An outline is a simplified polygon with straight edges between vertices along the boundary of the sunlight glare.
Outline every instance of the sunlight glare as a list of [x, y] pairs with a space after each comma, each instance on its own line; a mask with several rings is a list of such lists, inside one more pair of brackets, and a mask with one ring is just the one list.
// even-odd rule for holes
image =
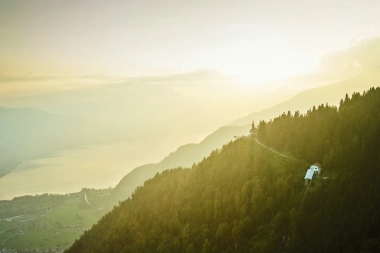
[[249, 85], [286, 78], [292, 76], [309, 72], [313, 70], [315, 66], [315, 62], [311, 60], [310, 53], [304, 52], [298, 49], [284, 38], [276, 36], [267, 36], [256, 40], [252, 39], [237, 38], [219, 47], [212, 52], [209, 58], [212, 61], [209, 63], [224, 74], [234, 77], [240, 84]]

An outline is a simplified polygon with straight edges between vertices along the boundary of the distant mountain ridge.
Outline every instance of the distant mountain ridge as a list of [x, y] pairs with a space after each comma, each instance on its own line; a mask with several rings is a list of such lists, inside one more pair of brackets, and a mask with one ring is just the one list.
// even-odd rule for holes
[[[221, 128], [208, 136], [205, 140], [198, 144], [188, 144], [181, 147], [157, 164], [150, 164], [139, 166], [126, 175], [115, 188], [115, 195], [116, 199], [120, 200], [127, 199], [137, 186], [142, 185], [144, 181], [152, 177], [158, 172], [168, 169], [178, 167], [189, 167], [195, 162], [199, 162], [203, 157], [208, 155], [214, 149], [219, 148], [224, 144], [231, 140], [233, 135], [247, 135], [253, 121], [268, 120], [272, 119], [282, 113], [289, 111], [293, 112], [297, 110], [303, 112], [315, 105], [328, 103], [338, 105], [340, 100], [346, 94], [363, 91], [375, 85], [380, 85], [380, 67], [364, 72], [355, 77], [320, 87], [306, 90], [297, 94], [292, 98], [262, 111], [252, 113], [245, 117], [238, 119], [229, 125]], [[207, 143], [207, 139], [212, 136], [214, 139], [219, 138], [218, 145], [209, 145], [210, 148], [203, 148], [204, 142]], [[228, 129], [228, 131], [221, 131], [224, 129]], [[185, 159], [178, 159], [181, 157]]]
[[363, 72], [354, 77], [320, 87], [309, 89], [299, 93], [293, 97], [270, 108], [257, 112], [252, 113], [233, 122], [229, 125], [246, 125], [251, 123], [252, 121], [269, 120], [284, 112], [290, 111], [293, 112], [297, 110], [301, 112], [306, 112], [306, 110], [314, 106], [327, 103], [333, 105], [338, 105], [341, 98], [342, 98], [347, 94], [351, 94], [354, 92], [362, 92], [374, 86], [380, 86], [380, 66], [377, 68]]
[[118, 185], [114, 188], [114, 196], [116, 201], [128, 198], [136, 188], [138, 186], [142, 185], [147, 179], [152, 178], [155, 174], [171, 168], [180, 167], [190, 167], [195, 163], [200, 162], [204, 157], [209, 155], [214, 150], [233, 140], [234, 136], [247, 135], [251, 126], [247, 125], [248, 126], [225, 126], [220, 128], [208, 136], [198, 144], [193, 143], [184, 145], [180, 147], [174, 152], [171, 153], [161, 161], [159, 163], [143, 165], [136, 168], [123, 177]]

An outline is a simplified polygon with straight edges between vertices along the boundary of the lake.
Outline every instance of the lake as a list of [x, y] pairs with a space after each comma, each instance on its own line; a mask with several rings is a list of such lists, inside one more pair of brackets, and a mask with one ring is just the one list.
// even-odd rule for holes
[[62, 193], [75, 192], [79, 191], [83, 188], [103, 188], [114, 187], [121, 179], [125, 175], [136, 167], [145, 164], [158, 162], [175, 150], [181, 145], [193, 142], [200, 142], [206, 135], [191, 135], [189, 136], [174, 136], [163, 139], [130, 141], [119, 143], [97, 145], [61, 151], [49, 157], [23, 161], [15, 170], [0, 179], [0, 199], [11, 199], [18, 196], [39, 194], [46, 193]]

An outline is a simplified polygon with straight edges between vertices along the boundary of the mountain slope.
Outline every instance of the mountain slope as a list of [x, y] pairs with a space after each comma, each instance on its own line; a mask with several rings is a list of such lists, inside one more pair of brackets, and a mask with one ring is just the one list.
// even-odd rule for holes
[[[96, 226], [84, 234], [80, 240], [67, 252], [203, 252], [220, 252], [234, 245], [234, 239], [238, 240], [239, 248], [248, 241], [254, 225], [258, 225], [269, 221], [279, 208], [270, 205], [277, 204], [271, 199], [279, 193], [271, 185], [276, 184], [277, 177], [285, 172], [293, 172], [296, 177], [287, 177], [285, 182], [294, 182], [294, 188], [302, 188], [302, 181], [294, 178], [302, 178], [303, 165], [291, 160], [285, 159], [247, 139], [240, 139], [232, 143], [228, 144], [220, 151], [213, 152], [210, 156], [192, 169], [178, 169], [167, 171], [149, 180], [132, 195], [132, 199], [125, 200], [109, 214], [103, 217]], [[250, 219], [250, 213], [260, 211], [256, 208], [251, 209], [251, 201], [257, 201], [258, 206], [265, 205], [268, 201], [268, 209], [262, 209], [256, 217]], [[296, 206], [298, 198], [296, 196], [288, 203], [283, 201], [281, 205]], [[263, 194], [250, 196], [254, 187]], [[290, 193], [291, 188], [287, 188], [286, 195]]]
[[203, 157], [208, 155], [212, 150], [221, 146], [231, 140], [233, 135], [237, 135], [248, 134], [246, 130], [240, 131], [240, 129], [233, 130], [232, 126], [246, 126], [247, 130], [253, 119], [255, 121], [272, 119], [283, 112], [288, 110], [293, 111], [298, 110], [306, 112], [305, 110], [321, 103], [338, 104], [340, 99], [346, 94], [351, 94], [352, 92], [365, 90], [374, 85], [380, 85], [380, 66], [379, 68], [364, 72], [353, 78], [314, 89], [310, 89], [300, 93], [291, 99], [278, 104], [271, 108], [258, 112], [253, 113], [243, 118], [237, 120], [229, 126], [230, 131], [225, 134], [221, 131], [213, 133], [214, 139], [219, 138], [218, 144], [205, 149], [194, 144], [190, 144], [180, 147], [175, 153], [170, 155], [158, 164], [149, 164], [138, 167], [123, 178], [120, 183], [115, 189], [115, 197], [116, 201], [126, 199], [138, 185], [142, 185], [144, 181], [154, 176], [154, 174], [163, 170], [180, 166], [183, 167], [189, 167], [195, 162], [199, 162]]
[[251, 113], [251, 114], [242, 118], [238, 119], [229, 125], [246, 125], [251, 123], [252, 121], [269, 120], [284, 112], [290, 111], [293, 112], [297, 110], [303, 113], [309, 108], [315, 105], [323, 104], [327, 103], [331, 105], [338, 105], [340, 99], [344, 97], [347, 94], [351, 94], [354, 92], [361, 92], [370, 88], [380, 86], [380, 67], [363, 72], [352, 78], [337, 82], [328, 85], [307, 90], [297, 94], [292, 98], [276, 105], [271, 108], [258, 112]]
[[125, 176], [115, 188], [114, 191], [114, 196], [116, 201], [123, 200], [129, 197], [136, 188], [138, 186], [143, 185], [144, 181], [153, 177], [156, 173], [161, 172], [166, 169], [180, 167], [190, 167], [195, 163], [199, 162], [213, 150], [220, 148], [226, 143], [233, 140], [234, 136], [246, 135], [249, 130], [249, 126], [238, 127], [226, 126], [219, 129], [205, 138], [203, 141], [198, 144], [189, 144], [181, 146], [174, 152], [170, 154], [160, 162], [156, 164], [150, 164], [141, 166], [136, 168]]
[[353, 252], [380, 252], [380, 218], [378, 208], [380, 201], [379, 191], [380, 187], [380, 88], [372, 88], [363, 94], [355, 93], [351, 97], [347, 96], [340, 103], [339, 110], [321, 105], [308, 111], [306, 115], [283, 115], [268, 123], [261, 122], [258, 133], [260, 140], [280, 151], [290, 152], [295, 156], [310, 160], [322, 161], [328, 181], [321, 181], [309, 194], [304, 203], [303, 208], [295, 219], [296, 226], [293, 237], [297, 238], [288, 245], [292, 252]]
[[[210, 156], [190, 169], [175, 169], [158, 174], [136, 190], [132, 197], [123, 202], [82, 236], [67, 252], [340, 252], [377, 252], [380, 248], [380, 217], [378, 209], [380, 202], [380, 113], [380, 88], [368, 90], [363, 96], [358, 93], [344, 99], [338, 108], [325, 106], [310, 110], [304, 115], [283, 115], [268, 123], [261, 123], [258, 130], [258, 138], [266, 144], [276, 139], [274, 148], [289, 151], [300, 149], [297, 157], [308, 159], [323, 158], [323, 176], [329, 179], [314, 178], [308, 187], [304, 187], [304, 177], [308, 165], [291, 158], [281, 156], [248, 138], [241, 138], [224, 146], [222, 150], [212, 152]], [[288, 134], [292, 137], [303, 129], [310, 133], [302, 137], [284, 139]], [[302, 195], [306, 199], [301, 203]], [[331, 119], [335, 124], [328, 124]], [[307, 163], [317, 162], [312, 160]]]

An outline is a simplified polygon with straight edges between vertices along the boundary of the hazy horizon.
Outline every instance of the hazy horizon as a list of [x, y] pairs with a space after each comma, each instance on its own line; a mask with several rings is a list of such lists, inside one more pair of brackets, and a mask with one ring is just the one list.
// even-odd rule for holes
[[380, 0], [287, 0], [152, 0], [0, 0], [0, 252], [316, 252], [380, 252], [380, 216], [377, 207], [380, 185], [380, 103]]
[[[206, 132], [252, 112], [272, 106], [303, 90], [341, 80], [360, 72], [380, 65], [376, 52], [380, 52], [380, 24], [376, 10], [380, 8], [378, 1], [372, 1], [364, 5], [359, 1], [313, 1], [305, 3], [298, 1], [285, 2], [281, 1], [182, 1], [174, 3], [166, 0], [155, 1], [151, 3], [126, 1], [52, 1], [40, 0], [31, 2], [19, 0], [0, 2], [0, 36], [2, 40], [0, 47], [0, 106], [17, 107], [29, 107], [69, 116], [118, 122], [131, 104], [136, 115], [148, 111], [144, 106], [157, 106], [150, 96], [164, 104], [167, 96], [184, 102], [183, 112], [187, 114], [195, 108], [208, 114], [199, 117], [187, 116], [196, 121], [212, 117], [216, 124], [202, 130]], [[131, 99], [144, 101], [136, 107]], [[114, 95], [120, 92], [125, 93], [125, 97]]]
[[[380, 22], [377, 11], [380, 7], [379, 1], [370, 1], [364, 6], [361, 1], [244, 1], [182, 1], [176, 2], [161, 0], [148, 3], [144, 1], [49, 1], [45, 0], [27, 1], [0, 1], [0, 106], [12, 108], [32, 108], [64, 116], [57, 121], [39, 122], [43, 117], [37, 119], [23, 114], [26, 120], [7, 125], [6, 133], [15, 133], [14, 129], [22, 131], [22, 136], [0, 136], [3, 140], [0, 158], [14, 166], [22, 161], [28, 164], [49, 151], [65, 154], [84, 146], [116, 144], [120, 142], [162, 140], [164, 146], [157, 155], [149, 145], [144, 158], [130, 158], [123, 173], [143, 164], [162, 159], [169, 152], [188, 142], [197, 142], [217, 129], [251, 113], [271, 107], [292, 97], [302, 91], [346, 79], [380, 66]], [[68, 123], [73, 119], [87, 121], [84, 125]], [[86, 154], [83, 163], [87, 165], [91, 155]], [[3, 120], [14, 120], [16, 116], [8, 115]], [[132, 144], [121, 149], [133, 150]], [[82, 134], [75, 133], [78, 128]]]

